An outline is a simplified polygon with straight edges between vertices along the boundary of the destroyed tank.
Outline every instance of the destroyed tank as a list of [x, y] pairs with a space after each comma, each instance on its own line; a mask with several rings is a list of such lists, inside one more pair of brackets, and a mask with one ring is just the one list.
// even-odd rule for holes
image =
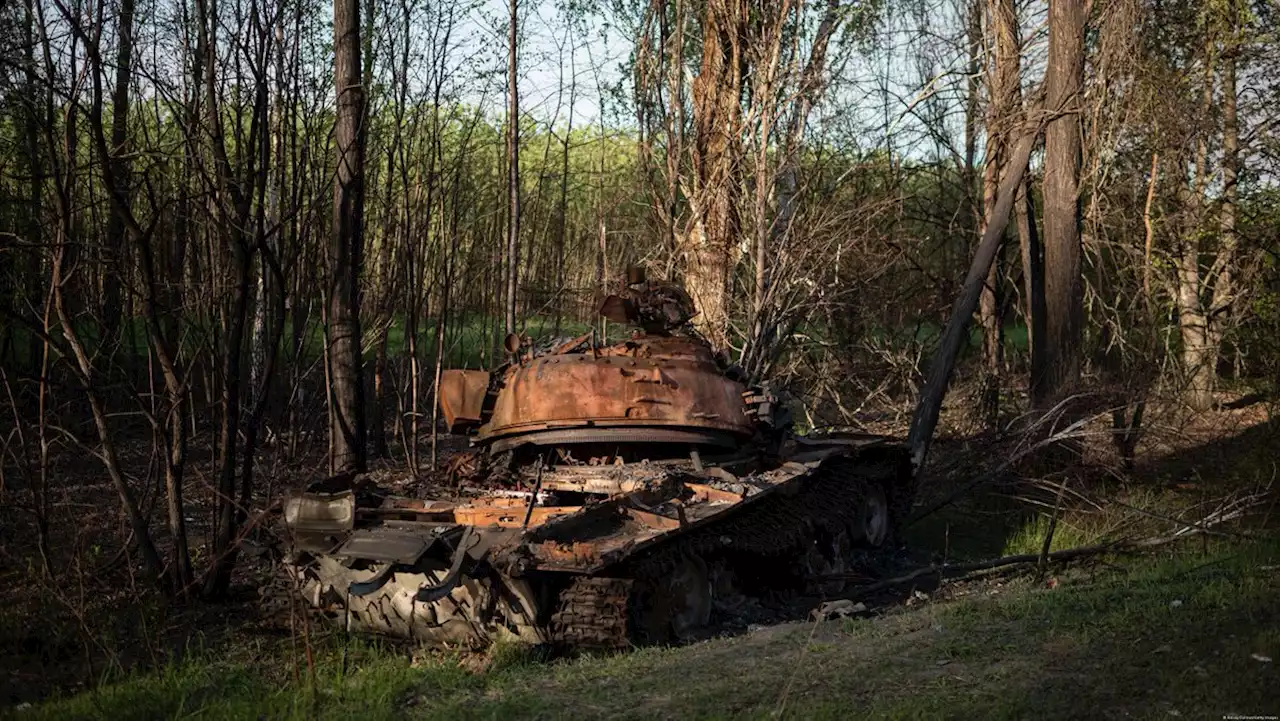
[[506, 341], [511, 361], [494, 371], [446, 370], [439, 386], [439, 407], [451, 431], [470, 434], [472, 449], [449, 463], [451, 481], [423, 497], [400, 497], [357, 477], [330, 478], [284, 500], [283, 513], [291, 543], [284, 565], [307, 602], [346, 627], [442, 645], [480, 647], [501, 638], [574, 648], [613, 648], [693, 639], [710, 623], [717, 599], [774, 596], [776, 591], [813, 591], [813, 579], [844, 571], [854, 554], [891, 544], [911, 500], [912, 473], [906, 447], [894, 439], [850, 434], [804, 436], [793, 433], [785, 404], [767, 387], [751, 387], [687, 325], [694, 309], [682, 289], [636, 276], [623, 295], [604, 300], [602, 315], [638, 328], [624, 341], [602, 345], [590, 334], [536, 352], [515, 336]]

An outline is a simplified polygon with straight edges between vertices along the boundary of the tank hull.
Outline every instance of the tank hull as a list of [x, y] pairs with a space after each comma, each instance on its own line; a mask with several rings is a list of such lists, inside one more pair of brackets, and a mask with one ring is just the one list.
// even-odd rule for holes
[[[905, 514], [904, 495], [910, 488], [909, 460], [904, 447], [890, 440], [865, 437], [804, 442], [786, 462], [743, 469], [740, 476], [720, 466], [640, 463], [633, 474], [624, 468], [600, 468], [603, 483], [622, 490], [581, 506], [537, 506], [516, 497], [478, 497], [462, 503], [424, 502], [386, 497], [376, 505], [356, 505], [352, 527], [310, 532], [296, 538], [287, 569], [306, 601], [346, 628], [443, 645], [480, 647], [502, 638], [583, 648], [611, 648], [678, 641], [707, 621], [704, 613], [728, 580], [734, 594], [749, 594], [764, 589], [805, 588], [814, 573], [843, 570], [851, 550], [890, 544], [890, 537], [870, 538], [858, 523], [870, 498], [887, 498], [890, 529]], [[546, 470], [562, 484], [581, 483], [583, 472]], [[773, 569], [767, 579], [758, 577], [763, 568]], [[665, 604], [682, 593], [690, 598]]]
[[809, 438], [792, 435], [783, 403], [765, 387], [748, 387], [700, 337], [668, 333], [673, 322], [690, 317], [683, 295], [667, 287], [649, 287], [613, 304], [656, 330], [601, 348], [586, 335], [539, 353], [525, 352], [518, 338], [508, 339], [513, 361], [494, 372], [450, 371], [441, 379], [440, 406], [449, 428], [471, 433], [475, 451], [451, 464], [451, 497], [399, 498], [355, 478], [323, 483], [283, 504], [291, 548], [285, 564], [290, 584], [308, 603], [346, 627], [447, 645], [482, 646], [502, 637], [576, 647], [610, 648], [685, 640], [707, 624], [718, 599], [812, 586], [845, 569], [855, 548], [890, 545], [913, 495], [908, 450], [893, 439], [849, 434]]

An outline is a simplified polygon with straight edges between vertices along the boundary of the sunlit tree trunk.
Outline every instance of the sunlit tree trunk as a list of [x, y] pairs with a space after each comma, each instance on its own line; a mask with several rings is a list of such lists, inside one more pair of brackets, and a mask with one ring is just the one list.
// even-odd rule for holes
[[[1209, 166], [1210, 152], [1208, 132], [1202, 130], [1197, 140], [1193, 159], [1194, 169], [1190, 181], [1179, 184], [1179, 193], [1186, 219], [1176, 259], [1177, 304], [1182, 345], [1182, 363], [1186, 381], [1186, 400], [1193, 409], [1206, 410], [1212, 406], [1216, 374], [1216, 349], [1212, 337], [1210, 314], [1206, 310], [1203, 294], [1204, 284], [1209, 273], [1203, 272], [1200, 266], [1202, 248], [1200, 228], [1205, 209], [1205, 193], [1210, 179]], [[1214, 102], [1214, 43], [1211, 39], [1206, 45], [1200, 104], [1201, 117], [1208, 117]]]
[[334, 0], [335, 78], [337, 104], [335, 138], [337, 153], [334, 201], [334, 230], [329, 246], [328, 336], [331, 373], [329, 394], [331, 409], [330, 469], [336, 473], [364, 471], [366, 464], [366, 434], [359, 309], [359, 280], [363, 250], [365, 91], [361, 83], [360, 5], [358, 0]]
[[1051, 0], [1049, 7], [1049, 48], [1046, 75], [1046, 111], [1050, 114], [1045, 134], [1044, 223], [1044, 257], [1046, 312], [1043, 339], [1045, 343], [1045, 370], [1042, 386], [1033, 390], [1037, 404], [1041, 407], [1073, 391], [1080, 377], [1082, 357], [1082, 331], [1081, 226], [1079, 188], [1081, 161], [1081, 92], [1084, 70], [1084, 33], [1086, 17], [1083, 0]]
[[507, 115], [508, 218], [507, 222], [504, 327], [507, 334], [516, 332], [517, 290], [517, 278], [519, 263], [520, 202], [519, 157], [520, 145], [519, 136], [518, 52], [518, 0], [509, 0], [507, 83], [508, 104]]
[[1223, 117], [1222, 170], [1223, 184], [1220, 202], [1219, 221], [1219, 249], [1212, 268], [1217, 271], [1209, 305], [1211, 342], [1214, 356], [1213, 367], [1216, 375], [1217, 360], [1221, 355], [1225, 326], [1231, 321], [1237, 293], [1237, 281], [1236, 266], [1239, 261], [1238, 242], [1236, 227], [1240, 149], [1237, 86], [1237, 60], [1239, 48], [1234, 39], [1224, 52], [1222, 78], [1222, 107]]
[[[995, 211], [998, 187], [1005, 173], [1015, 132], [1022, 119], [1020, 82], [1020, 46], [1016, 5], [1012, 0], [987, 0], [985, 9], [987, 20], [987, 41], [991, 46], [986, 77], [988, 100], [986, 123], [986, 146], [983, 181], [983, 211], [980, 231], [985, 232]], [[984, 377], [981, 403], [984, 419], [988, 426], [993, 426], [998, 422], [1001, 367], [1003, 363], [1003, 320], [1000, 310], [1001, 270], [999, 254], [986, 279], [980, 301], [980, 316], [983, 328], [984, 348]], [[1020, 224], [1026, 220], [1024, 204], [1015, 214]]]
[[743, 62], [741, 42], [745, 11], [736, 0], [709, 0], [704, 14], [701, 68], [692, 85], [695, 131], [692, 155], [691, 219], [682, 239], [686, 288], [699, 313], [693, 322], [716, 347], [726, 347], [729, 339], [729, 305], [730, 275], [736, 260], [740, 221], [738, 213], [741, 152], [739, 146]]

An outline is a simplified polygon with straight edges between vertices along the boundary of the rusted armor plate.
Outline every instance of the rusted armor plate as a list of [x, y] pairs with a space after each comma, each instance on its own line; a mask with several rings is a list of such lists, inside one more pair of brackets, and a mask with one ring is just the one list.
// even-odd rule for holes
[[[657, 429], [697, 434], [688, 438], [638, 437], [631, 441], [703, 443], [717, 440], [716, 436], [744, 440], [756, 432], [743, 400], [744, 386], [721, 373], [709, 348], [697, 339], [681, 337], [652, 337], [635, 339], [591, 352], [541, 356], [507, 369], [491, 415], [476, 437], [482, 442], [520, 434], [558, 432], [557, 442], [589, 442], [594, 429]], [[572, 429], [592, 429], [572, 434], [563, 433]]]
[[482, 408], [490, 377], [488, 371], [472, 370], [444, 370], [441, 375], [439, 390], [439, 405], [449, 429], [462, 429], [479, 424], [482, 419]]

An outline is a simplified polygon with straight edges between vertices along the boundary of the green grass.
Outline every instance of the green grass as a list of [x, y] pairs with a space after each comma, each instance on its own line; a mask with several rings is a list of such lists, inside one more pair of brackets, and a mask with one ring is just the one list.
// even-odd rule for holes
[[[1006, 539], [1002, 555], [1015, 555], [1040, 553], [1050, 525], [1049, 515], [1038, 514], [1014, 531], [1010, 537]], [[1102, 536], [1080, 523], [1088, 517], [1077, 514], [1070, 514], [1058, 519], [1051, 542], [1050, 552], [1095, 544], [1102, 540]]]
[[517, 648], [500, 648], [487, 672], [466, 671], [456, 655], [430, 654], [414, 665], [404, 648], [360, 640], [351, 642], [344, 657], [340, 635], [318, 643], [314, 684], [286, 641], [259, 642], [233, 651], [206, 652], [173, 667], [104, 683], [97, 690], [43, 703], [23, 715], [32, 719], [269, 718], [447, 718], [451, 719], [562, 718], [772, 718], [781, 709], [785, 718], [995, 718], [1220, 717], [1225, 714], [1274, 714], [1280, 706], [1280, 677], [1275, 664], [1253, 659], [1252, 654], [1280, 658], [1280, 542], [1201, 549], [1198, 543], [1180, 554], [1121, 560], [1129, 567], [1105, 572], [1072, 571], [1061, 575], [1055, 590], [1029, 580], [983, 585], [958, 600], [903, 609], [878, 618], [785, 625], [677, 649], [651, 648], [614, 656], [542, 663]]
[[[481, 368], [493, 366], [493, 350], [502, 342], [501, 319], [487, 319], [481, 314], [471, 313], [455, 319], [448, 332], [444, 367]], [[377, 335], [386, 330], [388, 356], [401, 359], [408, 352], [404, 316], [396, 316], [386, 326], [366, 326], [363, 330], [367, 347], [366, 359], [371, 361], [376, 354]], [[117, 362], [144, 361], [150, 350], [145, 324], [142, 318], [123, 319]], [[299, 355], [303, 364], [318, 361], [324, 348], [325, 330], [317, 315], [311, 319], [300, 339]], [[20, 365], [30, 358], [30, 345], [39, 343], [39, 339], [22, 326], [5, 329], [9, 335], [6, 360]], [[537, 341], [554, 336], [556, 331], [554, 317], [540, 315], [521, 319], [520, 331]], [[435, 361], [435, 319], [423, 319], [418, 332], [419, 357], [429, 363]], [[92, 351], [100, 345], [98, 325], [86, 321], [77, 328], [78, 338]], [[183, 337], [185, 343], [205, 342], [213, 335], [210, 329], [189, 321]], [[559, 336], [578, 336], [590, 330], [586, 324], [567, 318], [560, 320]], [[293, 334], [291, 318], [283, 332], [281, 352], [291, 358], [296, 351], [291, 346]]]
[[[466, 313], [452, 320], [445, 357], [445, 367], [480, 368], [493, 366], [493, 353], [502, 340], [501, 319], [488, 318], [480, 313]], [[943, 328], [931, 322], [902, 329], [880, 328], [867, 330], [866, 336], [890, 344], [914, 343], [929, 348], [941, 334]], [[386, 326], [365, 325], [365, 341], [370, 344], [366, 356], [370, 361], [375, 353], [376, 334], [386, 331], [388, 355], [394, 358], [403, 357], [407, 350], [404, 315], [395, 315]], [[122, 359], [144, 359], [149, 351], [147, 332], [142, 317], [122, 319], [120, 355]], [[317, 361], [324, 346], [324, 328], [317, 316], [312, 318], [301, 338], [301, 360], [307, 363]], [[520, 331], [536, 340], [555, 335], [555, 319], [544, 314], [520, 319]], [[29, 345], [40, 341], [23, 327], [11, 328], [8, 351], [16, 363], [29, 358]], [[418, 337], [420, 357], [427, 360], [435, 357], [435, 331], [433, 317], [421, 320]], [[1004, 328], [1005, 345], [1012, 352], [1026, 352], [1028, 335], [1024, 325], [1014, 322]], [[196, 319], [187, 319], [187, 331], [183, 336], [185, 342], [205, 342], [214, 335], [213, 329]], [[80, 338], [90, 350], [99, 346], [98, 326], [86, 321], [77, 329]], [[561, 322], [559, 336], [576, 336], [590, 331], [589, 325], [565, 317]], [[976, 349], [982, 346], [981, 327], [970, 327], [969, 347]], [[805, 326], [803, 333], [816, 339], [829, 340], [821, 326]], [[292, 356], [292, 326], [284, 330], [282, 353]], [[624, 332], [615, 330], [614, 336]]]
[[[452, 320], [446, 338], [444, 364], [446, 368], [484, 368], [494, 366], [491, 353], [502, 342], [501, 319], [487, 319], [483, 314], [469, 313]], [[394, 316], [388, 326], [365, 326], [366, 360], [372, 360], [376, 352], [374, 343], [385, 329], [388, 357], [401, 359], [407, 352], [407, 338], [404, 316]], [[555, 318], [550, 316], [534, 316], [520, 320], [520, 332], [537, 341], [556, 335]], [[434, 319], [423, 319], [417, 334], [419, 358], [432, 363], [436, 352]], [[308, 361], [318, 360], [324, 347], [324, 327], [318, 323], [309, 324], [303, 343], [302, 357]], [[578, 336], [590, 329], [584, 324], [564, 317], [560, 322], [559, 336]]]

